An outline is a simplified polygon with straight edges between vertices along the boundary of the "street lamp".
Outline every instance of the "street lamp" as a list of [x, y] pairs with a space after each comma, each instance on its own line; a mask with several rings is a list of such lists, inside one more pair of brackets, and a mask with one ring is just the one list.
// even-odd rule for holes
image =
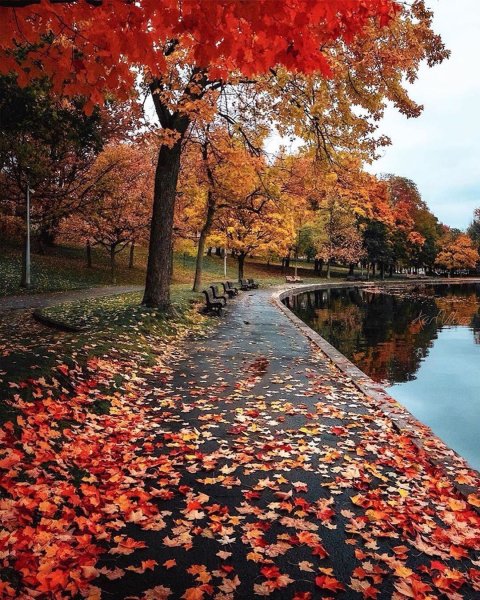
[[226, 232], [225, 239], [224, 258], [224, 277], [226, 280], [227, 276], [227, 257], [228, 239], [227, 234]]
[[295, 266], [294, 275], [296, 281], [298, 277], [298, 262], [299, 250], [300, 238], [300, 234], [301, 222], [297, 229], [296, 243], [295, 250]]
[[27, 174], [26, 201], [26, 233], [24, 253], [24, 262], [22, 275], [21, 286], [27, 288], [27, 289], [31, 287], [31, 259], [30, 238], [31, 234], [30, 229], [30, 195], [36, 192], [30, 188], [29, 178]]

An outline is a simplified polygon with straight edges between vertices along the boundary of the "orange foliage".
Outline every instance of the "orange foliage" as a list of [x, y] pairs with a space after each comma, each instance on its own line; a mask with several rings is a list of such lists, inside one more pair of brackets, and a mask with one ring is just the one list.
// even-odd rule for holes
[[436, 261], [438, 265], [449, 270], [462, 269], [474, 269], [480, 261], [480, 257], [478, 252], [475, 248], [472, 241], [467, 235], [463, 234], [453, 237], [447, 233], [441, 244], [441, 248]]

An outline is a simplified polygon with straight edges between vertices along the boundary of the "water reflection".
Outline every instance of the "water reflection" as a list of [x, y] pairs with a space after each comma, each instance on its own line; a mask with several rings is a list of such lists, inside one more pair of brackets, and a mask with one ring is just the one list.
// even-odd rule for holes
[[480, 285], [424, 286], [384, 290], [351, 288], [319, 291], [296, 297], [290, 306], [298, 316], [354, 362], [374, 380], [390, 387], [388, 392], [406, 407], [420, 420], [430, 426], [437, 435], [468, 460], [473, 467], [480, 469], [480, 380], [478, 367], [480, 363]]
[[387, 291], [374, 287], [367, 289], [355, 288], [320, 290], [295, 297], [292, 303], [293, 312], [354, 362], [375, 381], [388, 385], [414, 380], [419, 367], [443, 328], [458, 326], [471, 328], [474, 343], [480, 344], [480, 284], [460, 285], [414, 286], [407, 288], [394, 288]]

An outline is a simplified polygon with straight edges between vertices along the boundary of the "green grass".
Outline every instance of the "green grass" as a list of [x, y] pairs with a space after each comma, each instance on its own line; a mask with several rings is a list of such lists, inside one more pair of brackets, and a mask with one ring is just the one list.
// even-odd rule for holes
[[[21, 252], [15, 248], [1, 249], [0, 254], [0, 276], [2, 283], [0, 290], [0, 295], [7, 295], [67, 290], [112, 284], [107, 255], [99, 249], [93, 249], [93, 267], [89, 269], [86, 266], [83, 248], [56, 247], [51, 249], [44, 255], [32, 254], [32, 271], [31, 276], [32, 286], [28, 291], [20, 287], [21, 268], [22, 260]], [[128, 269], [127, 257], [126, 253], [122, 253], [119, 257], [117, 284], [121, 285], [134, 284], [142, 285], [144, 281], [144, 269], [142, 265], [133, 269]]]
[[[21, 250], [12, 247], [0, 250], [0, 296], [19, 294], [48, 292], [68, 290], [98, 286], [111, 285], [111, 275], [107, 253], [99, 248], [92, 248], [93, 267], [87, 269], [84, 248], [58, 246], [48, 250], [47, 255], [32, 254], [32, 286], [28, 291], [20, 287], [21, 265]], [[117, 270], [116, 281], [117, 285], [143, 285], [145, 280], [145, 271], [147, 256], [146, 248], [137, 248], [135, 255], [135, 265], [133, 269], [128, 268], [128, 249], [117, 256]], [[245, 276], [260, 279], [263, 285], [273, 285], [284, 281], [284, 275], [278, 262], [267, 265], [259, 259], [254, 258], [246, 261]], [[179, 253], [174, 255], [174, 284], [192, 285], [195, 266], [195, 258], [193, 253]], [[208, 283], [224, 280], [223, 259], [217, 256], [205, 256], [203, 282]], [[228, 257], [227, 264], [227, 279], [237, 280], [237, 263], [234, 258]], [[317, 277], [313, 272], [313, 263], [299, 262], [302, 277]], [[332, 267], [332, 277], [344, 277], [348, 271], [341, 267]], [[293, 261], [288, 273], [293, 274]]]
[[53, 320], [73, 326], [88, 329], [89, 334], [102, 332], [106, 336], [115, 336], [120, 331], [128, 330], [137, 334], [149, 335], [153, 332], [163, 337], [176, 334], [180, 325], [192, 325], [190, 313], [196, 303], [201, 302], [201, 295], [191, 291], [185, 286], [176, 285], [172, 287], [172, 310], [166, 315], [155, 309], [146, 308], [140, 304], [142, 297], [141, 293], [131, 293], [64, 303], [43, 309], [42, 313]]

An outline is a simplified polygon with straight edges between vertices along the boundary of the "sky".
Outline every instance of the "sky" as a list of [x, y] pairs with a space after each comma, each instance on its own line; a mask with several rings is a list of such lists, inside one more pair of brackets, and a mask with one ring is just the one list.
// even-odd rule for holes
[[480, 0], [429, 0], [428, 4], [435, 13], [434, 30], [441, 34], [452, 55], [448, 61], [431, 69], [426, 66], [421, 68], [418, 79], [411, 88], [412, 97], [426, 108], [418, 119], [407, 119], [392, 108], [388, 108], [380, 129], [392, 139], [392, 145], [383, 151], [383, 157], [368, 169], [376, 173], [392, 173], [410, 178], [417, 184], [424, 200], [443, 223], [463, 230], [471, 222], [474, 208], [480, 206]]

